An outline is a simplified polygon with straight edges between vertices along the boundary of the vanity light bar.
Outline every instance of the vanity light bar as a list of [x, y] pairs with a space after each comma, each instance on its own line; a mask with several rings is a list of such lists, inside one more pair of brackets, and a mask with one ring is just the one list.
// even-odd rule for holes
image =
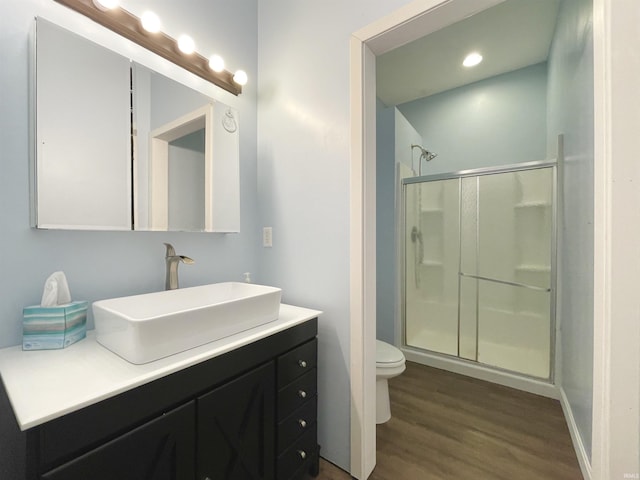
[[126, 10], [120, 7], [106, 12], [95, 6], [93, 0], [55, 0], [56, 2], [66, 6], [82, 14], [103, 26], [172, 62], [202, 78], [235, 95], [242, 93], [242, 86], [233, 80], [234, 74], [226, 70], [216, 72], [209, 67], [209, 60], [196, 52], [186, 55], [179, 51], [176, 40], [162, 32], [150, 34], [142, 29], [140, 19]]

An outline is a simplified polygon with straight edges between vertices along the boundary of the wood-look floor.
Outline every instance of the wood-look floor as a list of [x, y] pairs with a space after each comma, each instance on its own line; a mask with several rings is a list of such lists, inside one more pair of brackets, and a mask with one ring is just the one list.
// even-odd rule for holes
[[[407, 362], [407, 369], [402, 375], [390, 380], [390, 392], [392, 420], [377, 427], [377, 465], [369, 480], [448, 480], [454, 479], [493, 480], [577, 480], [582, 478], [565, 420], [558, 401], [421, 365]], [[323, 460], [319, 480], [341, 480], [351, 478], [347, 473]]]

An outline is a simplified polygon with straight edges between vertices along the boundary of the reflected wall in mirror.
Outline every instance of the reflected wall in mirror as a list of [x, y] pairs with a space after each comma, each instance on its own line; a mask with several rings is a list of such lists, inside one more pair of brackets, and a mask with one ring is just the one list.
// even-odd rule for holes
[[36, 129], [34, 212], [35, 224], [37, 228], [230, 232], [239, 232], [239, 131], [237, 113], [234, 109], [184, 85], [40, 18], [37, 22], [36, 55]]
[[[239, 232], [239, 135], [236, 110], [229, 107], [141, 65], [133, 63], [133, 119], [136, 230], [172, 230]], [[226, 119], [233, 123], [233, 128], [227, 128]]]

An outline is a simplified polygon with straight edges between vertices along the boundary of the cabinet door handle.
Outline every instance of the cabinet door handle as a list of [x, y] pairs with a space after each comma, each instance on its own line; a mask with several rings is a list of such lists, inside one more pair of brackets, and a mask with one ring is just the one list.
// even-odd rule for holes
[[299, 360], [298, 363], [300, 367], [305, 368], [307, 367], [307, 362], [303, 360]]
[[298, 453], [301, 459], [306, 459], [307, 455], [305, 451], [301, 450], [298, 450]]
[[307, 422], [303, 419], [299, 419], [298, 422], [301, 428], [306, 428], [307, 424]]
[[304, 399], [305, 397], [306, 399], [307, 393], [303, 390], [299, 390], [298, 393], [299, 397]]

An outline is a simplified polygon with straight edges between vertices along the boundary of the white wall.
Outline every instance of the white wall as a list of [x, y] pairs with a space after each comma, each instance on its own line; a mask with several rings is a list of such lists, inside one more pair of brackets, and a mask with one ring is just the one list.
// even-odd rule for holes
[[546, 158], [546, 99], [547, 71], [546, 64], [542, 63], [497, 76], [438, 94], [397, 106], [423, 138], [425, 148], [439, 155], [424, 166], [421, 174], [425, 175], [484, 167], [542, 160]]
[[555, 138], [560, 133], [564, 134], [564, 166], [560, 170], [559, 188], [558, 261], [558, 301], [557, 314], [560, 327], [560, 359], [559, 380], [568, 400], [580, 439], [588, 456], [591, 452], [593, 388], [592, 384], [593, 360], [593, 202], [594, 162], [593, 101], [593, 44], [591, 0], [567, 0], [561, 3], [556, 30], [549, 57], [548, 113], [548, 146], [550, 157], [555, 155]]
[[268, 283], [283, 287], [284, 301], [321, 309], [325, 312], [319, 323], [319, 441], [322, 447], [321, 454], [344, 469], [349, 469], [350, 404], [349, 389], [350, 337], [349, 300], [349, 155], [350, 151], [349, 94], [349, 35], [409, 1], [403, 0], [367, 0], [308, 2], [296, 0], [273, 0], [259, 3], [259, 94], [258, 183], [263, 224], [273, 227], [273, 248], [263, 251], [262, 270]]
[[[92, 301], [104, 298], [164, 289], [164, 242], [172, 242], [178, 251], [195, 259], [196, 265], [181, 268], [181, 286], [187, 286], [231, 279], [241, 280], [244, 271], [257, 271], [258, 250], [256, 172], [257, 0], [240, 0], [236, 2], [192, 0], [189, 6], [169, 0], [155, 1], [154, 7], [164, 22], [166, 32], [175, 37], [184, 30], [194, 35], [200, 52], [218, 51], [227, 58], [230, 68], [243, 67], [248, 71], [250, 82], [237, 98], [203, 81], [193, 80], [194, 84], [210, 88], [207, 93], [239, 109], [241, 118], [241, 177], [242, 233], [235, 235], [143, 232], [87, 232], [34, 230], [29, 227], [29, 68], [30, 64], [29, 39], [35, 16], [41, 15], [55, 22], [75, 27], [85, 34], [98, 37], [99, 42], [126, 50], [123, 39], [103, 29], [84, 17], [50, 0], [22, 0], [18, 2], [0, 1], [0, 160], [3, 168], [0, 178], [0, 249], [5, 255], [0, 283], [0, 347], [19, 344], [21, 340], [22, 307], [39, 302], [45, 278], [56, 269], [66, 271], [73, 298]], [[189, 79], [193, 76], [176, 67], [166, 68], [166, 72], [177, 70]], [[137, 2], [131, 0], [122, 2], [133, 10]], [[147, 52], [146, 58], [151, 64], [157, 57]], [[254, 278], [259, 282], [263, 279], [257, 274]], [[89, 327], [94, 326], [90, 317]]]

